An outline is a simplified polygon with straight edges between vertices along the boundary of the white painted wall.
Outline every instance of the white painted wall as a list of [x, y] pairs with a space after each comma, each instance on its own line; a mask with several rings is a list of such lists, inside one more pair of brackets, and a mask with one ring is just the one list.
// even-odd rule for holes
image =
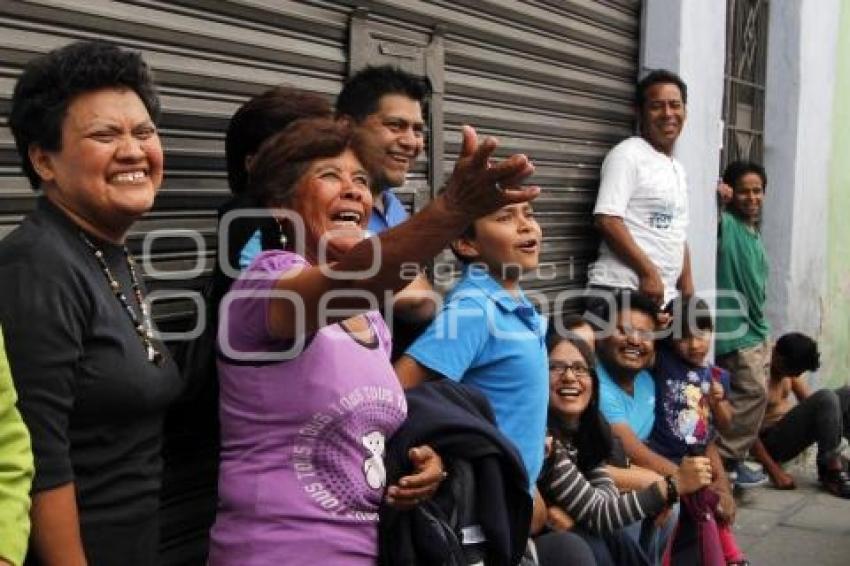
[[840, 4], [838, 0], [777, 0], [770, 4], [765, 119], [765, 166], [769, 178], [762, 231], [771, 265], [767, 310], [775, 338], [791, 329], [815, 336], [820, 334], [823, 304], [826, 289], [827, 217], [829, 158], [831, 152], [834, 76]]
[[721, 125], [725, 52], [726, 2], [717, 0], [646, 0], [644, 6], [641, 54], [641, 76], [650, 69], [665, 68], [678, 73], [688, 86], [687, 120], [683, 132], [676, 145], [675, 155], [684, 165], [688, 178], [690, 213], [689, 240], [696, 291], [710, 299], [715, 286], [716, 242], [716, 185], [718, 177], [722, 139]]

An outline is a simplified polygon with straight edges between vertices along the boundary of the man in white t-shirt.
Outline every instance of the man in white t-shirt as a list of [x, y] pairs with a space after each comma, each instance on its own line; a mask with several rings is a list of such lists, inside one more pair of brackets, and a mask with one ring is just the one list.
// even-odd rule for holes
[[594, 297], [601, 295], [593, 289], [637, 289], [661, 306], [669, 302], [679, 291], [686, 296], [694, 294], [686, 235], [688, 220], [688, 204], [686, 176], [682, 164], [672, 156], [674, 145], [682, 130], [686, 117], [687, 88], [679, 76], [667, 70], [654, 70], [638, 83], [636, 91], [636, 109], [639, 113], [640, 136], [633, 136], [621, 142], [608, 153], [602, 165], [600, 187], [594, 211], [595, 225], [602, 237], [598, 260], [589, 268], [589, 309], [593, 310]]

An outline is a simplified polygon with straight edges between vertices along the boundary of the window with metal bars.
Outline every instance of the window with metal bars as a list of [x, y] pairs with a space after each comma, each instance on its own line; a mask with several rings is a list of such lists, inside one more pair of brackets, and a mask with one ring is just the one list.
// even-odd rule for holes
[[724, 122], [724, 137], [721, 158], [721, 170], [730, 162], [737, 160], [749, 160], [763, 163], [765, 90], [767, 54], [768, 16], [769, 0], [727, 0], [726, 57], [725, 63], [723, 116]]

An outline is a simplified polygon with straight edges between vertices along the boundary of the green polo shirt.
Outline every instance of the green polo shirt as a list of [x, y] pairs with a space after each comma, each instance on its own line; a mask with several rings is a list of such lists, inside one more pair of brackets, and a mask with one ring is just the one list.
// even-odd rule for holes
[[[765, 314], [766, 290], [768, 274], [768, 262], [763, 242], [758, 231], [728, 212], [722, 212], [718, 240], [716, 287], [718, 292], [715, 350], [717, 355], [723, 355], [764, 342], [769, 337], [770, 329]], [[738, 292], [743, 300], [744, 305], [733, 297], [725, 296], [730, 291]]]

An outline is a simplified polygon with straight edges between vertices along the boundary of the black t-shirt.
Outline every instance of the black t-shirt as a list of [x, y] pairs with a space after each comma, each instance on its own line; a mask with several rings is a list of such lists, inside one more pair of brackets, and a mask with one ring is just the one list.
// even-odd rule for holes
[[[90, 565], [147, 565], [156, 563], [163, 416], [167, 405], [179, 395], [182, 385], [175, 366], [162, 343], [154, 342], [165, 358], [161, 365], [152, 363], [122, 304], [116, 299], [97, 260], [80, 236], [80, 229], [57, 208], [42, 197], [35, 212], [0, 243], [0, 315], [21, 412], [31, 434], [36, 468], [33, 493], [75, 482], [83, 541]], [[99, 247], [132, 308], [141, 319], [122, 248], [87, 236]], [[36, 563], [31, 554], [27, 564]]]

